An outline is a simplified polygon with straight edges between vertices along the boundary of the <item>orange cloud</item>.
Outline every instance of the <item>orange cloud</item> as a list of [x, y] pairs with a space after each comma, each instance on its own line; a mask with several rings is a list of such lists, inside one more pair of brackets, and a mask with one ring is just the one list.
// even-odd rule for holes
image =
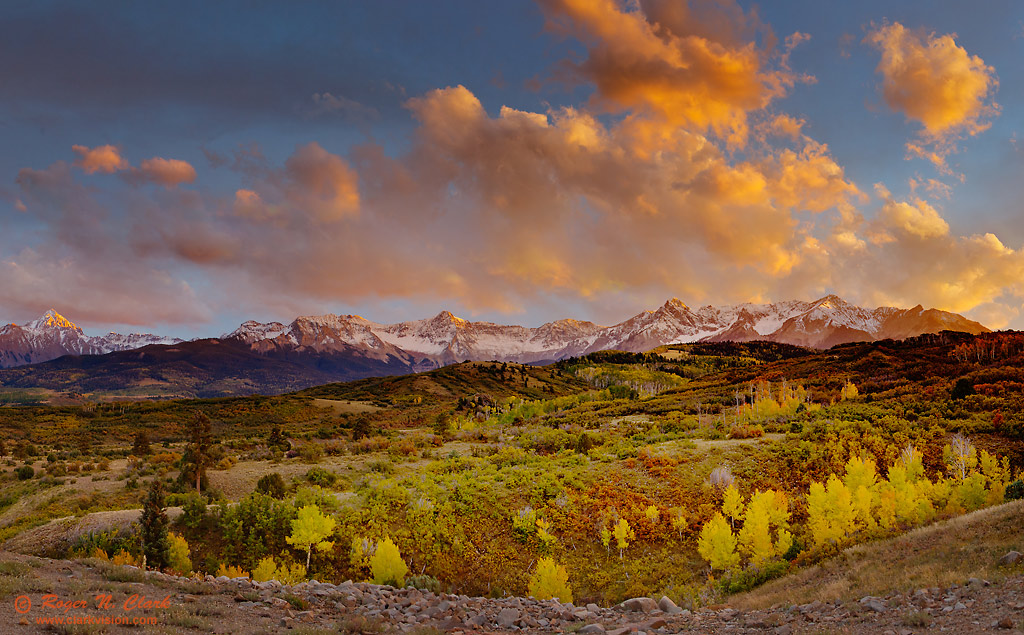
[[955, 150], [950, 142], [963, 135], [973, 136], [989, 127], [991, 118], [998, 113], [998, 105], [991, 99], [999, 84], [994, 69], [977, 56], [971, 55], [957, 43], [954, 34], [941, 35], [916, 33], [897, 23], [878, 25], [869, 32], [866, 41], [881, 52], [881, 59], [876, 70], [882, 77], [881, 90], [887, 105], [923, 125], [921, 141], [908, 143], [908, 151], [913, 155], [928, 159], [940, 167], [944, 167], [946, 156]]
[[693, 10], [684, 4], [648, 1], [631, 10], [614, 0], [542, 0], [542, 5], [555, 26], [576, 35], [588, 45], [588, 60], [572, 66], [573, 72], [595, 83], [598, 101], [610, 110], [648, 113], [672, 125], [692, 126], [696, 130], [711, 130], [739, 145], [746, 139], [748, 112], [764, 108], [770, 101], [784, 94], [797, 78], [785, 68], [769, 68], [769, 51], [758, 47], [747, 36], [755, 20], [731, 2], [695, 3], [702, 10]]
[[90, 148], [80, 145], [73, 145], [72, 150], [81, 156], [73, 163], [89, 175], [99, 172], [108, 174], [129, 168], [130, 164], [121, 157], [119, 149], [112, 145], [106, 145]]
[[195, 181], [197, 175], [194, 167], [185, 161], [174, 159], [166, 159], [157, 157], [141, 161], [139, 170], [146, 179], [154, 183], [168, 187], [174, 186], [184, 183], [191, 183]]

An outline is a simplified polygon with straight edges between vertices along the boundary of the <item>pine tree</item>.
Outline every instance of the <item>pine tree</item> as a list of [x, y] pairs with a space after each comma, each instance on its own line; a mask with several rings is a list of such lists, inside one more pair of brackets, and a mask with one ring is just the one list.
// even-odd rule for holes
[[165, 501], [162, 483], [157, 480], [153, 480], [144, 503], [140, 522], [141, 526], [141, 539], [143, 552], [147, 565], [159, 570], [165, 567], [168, 562], [168, 519], [164, 510]]
[[202, 411], [196, 411], [188, 426], [189, 442], [182, 460], [182, 476], [189, 475], [194, 477], [197, 492], [201, 492], [202, 479], [206, 474], [206, 470], [212, 462], [211, 451], [213, 441], [210, 420]]
[[705, 524], [701, 531], [698, 541], [698, 553], [709, 562], [713, 570], [726, 570], [734, 568], [739, 564], [740, 556], [736, 549], [737, 544], [735, 536], [729, 524], [720, 512], [716, 512], [713, 518]]
[[135, 436], [133, 446], [131, 453], [138, 457], [147, 456], [152, 453], [147, 433], [144, 431], [139, 431]]

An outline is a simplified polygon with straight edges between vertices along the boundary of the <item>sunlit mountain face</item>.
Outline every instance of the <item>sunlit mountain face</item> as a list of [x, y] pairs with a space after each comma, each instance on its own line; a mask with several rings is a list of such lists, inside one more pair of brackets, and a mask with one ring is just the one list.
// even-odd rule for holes
[[[1018, 62], [1024, 7], [1014, 3], [974, 5], [952, 2], [771, 3], [770, 7], [726, 0], [541, 0], [516, 3], [173, 4], [25, 3], [0, 8], [0, 55], [4, 60], [0, 156], [0, 317], [24, 326], [51, 307], [64, 307], [84, 329], [55, 321], [59, 338], [43, 342], [10, 328], [3, 367], [36, 362], [60, 353], [99, 354], [163, 342], [150, 336], [86, 337], [87, 332], [142, 332], [187, 339], [229, 332], [251, 319], [263, 330], [254, 347], [271, 347], [297, 315], [371, 315], [376, 327], [351, 322], [346, 333], [442, 359], [448, 346], [483, 351], [502, 338], [493, 333], [469, 342], [460, 323], [450, 322], [422, 342], [410, 319], [450, 310], [468, 323], [519, 324], [530, 342], [518, 355], [548, 355], [573, 339], [640, 348], [679, 328], [717, 339], [769, 338], [814, 346], [940, 329], [954, 317], [995, 329], [1023, 327], [1024, 228], [1019, 217], [1024, 70]], [[631, 332], [632, 341], [598, 328], [659, 305], [670, 296], [696, 306], [735, 308], [735, 316], [665, 305], [673, 325]], [[834, 294], [852, 309], [802, 306]], [[920, 312], [885, 315], [862, 307], [891, 307]]]

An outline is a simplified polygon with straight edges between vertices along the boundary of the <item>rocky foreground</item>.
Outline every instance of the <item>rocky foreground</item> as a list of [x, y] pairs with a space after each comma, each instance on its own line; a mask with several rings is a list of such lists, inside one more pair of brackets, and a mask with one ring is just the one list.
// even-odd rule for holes
[[[120, 606], [125, 599], [140, 595], [170, 602], [131, 613], [156, 617], [163, 632], [271, 633], [294, 629], [304, 632], [475, 632], [516, 631], [544, 633], [573, 632], [590, 635], [695, 632], [765, 633], [869, 633], [908, 634], [927, 631], [958, 633], [1019, 632], [1024, 624], [1024, 576], [1012, 576], [994, 584], [977, 578], [943, 589], [933, 588], [882, 597], [864, 597], [857, 601], [808, 604], [747, 611], [721, 606], [686, 611], [667, 598], [633, 598], [613, 607], [585, 606], [515, 597], [492, 599], [350, 582], [333, 584], [311, 581], [285, 587], [276, 581], [254, 582], [248, 579], [207, 576], [200, 580], [87, 561], [49, 560], [0, 552], [0, 632], [64, 631], [39, 624], [38, 617], [100, 615], [103, 611], [87, 600], [87, 606], [62, 613], [43, 609], [47, 593], [73, 602], [107, 592], [114, 596], [113, 605]], [[14, 612], [17, 596], [27, 596], [36, 608], [26, 612]], [[116, 624], [98, 632], [121, 632]], [[139, 632], [136, 626], [124, 632]]]

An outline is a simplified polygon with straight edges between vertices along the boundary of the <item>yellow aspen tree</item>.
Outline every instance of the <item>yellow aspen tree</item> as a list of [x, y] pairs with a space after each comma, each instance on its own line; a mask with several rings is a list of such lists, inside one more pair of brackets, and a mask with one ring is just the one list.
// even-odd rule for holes
[[651, 505], [645, 509], [645, 515], [650, 522], [654, 525], [658, 524], [660, 517], [660, 513], [658, 507], [654, 505]]
[[622, 559], [624, 550], [628, 547], [629, 541], [635, 539], [635, 534], [627, 520], [621, 517], [614, 527], [613, 534], [616, 541], [616, 545], [619, 550], [620, 559]]
[[683, 533], [687, 526], [688, 515], [685, 509], [681, 506], [671, 508], [670, 513], [670, 518], [672, 526], [677, 532], [680, 539], [682, 539]]
[[847, 487], [833, 473], [825, 485], [817, 482], [812, 482], [807, 499], [808, 511], [808, 528], [811, 533], [813, 543], [817, 546], [842, 542], [855, 528], [855, 514], [852, 497]]
[[389, 537], [385, 537], [382, 541], [378, 541], [376, 551], [370, 559], [370, 566], [373, 584], [389, 585], [400, 588], [404, 586], [405, 576], [408, 572], [408, 567], [402, 558], [399, 549]]
[[698, 551], [701, 556], [710, 563], [712, 569], [723, 570], [733, 569], [739, 564], [740, 556], [736, 549], [737, 544], [735, 536], [729, 524], [720, 512], [716, 513], [703, 527], [698, 540]]
[[565, 567], [556, 563], [551, 557], [541, 557], [528, 583], [528, 594], [538, 600], [556, 599], [563, 603], [570, 603], [574, 600], [568, 581], [568, 575]]
[[871, 459], [851, 456], [846, 465], [846, 473], [843, 479], [843, 483], [850, 492], [853, 499], [854, 510], [857, 528], [872, 529], [877, 525], [872, 511], [877, 505], [877, 475], [875, 462]]
[[724, 492], [722, 508], [723, 513], [731, 520], [730, 528], [735, 528], [735, 521], [743, 516], [744, 510], [743, 498], [734, 485], [730, 484]]
[[[779, 496], [773, 489], [764, 492], [754, 491], [743, 518], [744, 523], [738, 534], [738, 540], [741, 551], [755, 564], [761, 564], [779, 555], [778, 545], [772, 541], [771, 532], [772, 527], [780, 528], [787, 523], [789, 515], [785, 496]], [[784, 547], [788, 550], [789, 544]]]
[[307, 505], [299, 509], [297, 517], [292, 521], [292, 534], [286, 538], [287, 543], [307, 552], [306, 568], [309, 568], [311, 553], [314, 546], [320, 551], [326, 551], [333, 548], [333, 543], [325, 540], [333, 532], [336, 522], [334, 518], [329, 515], [323, 515], [317, 505]]

